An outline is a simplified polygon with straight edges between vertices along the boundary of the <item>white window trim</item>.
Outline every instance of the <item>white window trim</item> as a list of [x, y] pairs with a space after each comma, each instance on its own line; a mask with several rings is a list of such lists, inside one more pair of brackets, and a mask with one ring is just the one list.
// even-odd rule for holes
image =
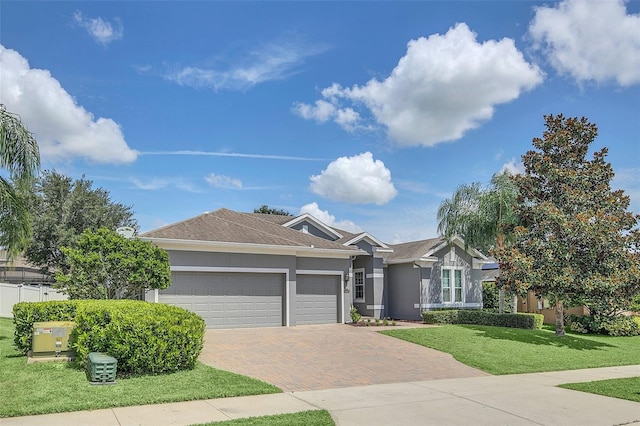
[[[463, 267], [443, 267], [441, 271], [441, 299], [443, 305], [459, 305], [465, 303], [465, 276]], [[448, 301], [444, 300], [444, 295], [443, 276], [445, 270], [450, 270], [450, 298]], [[455, 301], [455, 270], [461, 270], [461, 301]]]
[[[353, 271], [354, 281], [353, 279], [354, 287], [353, 291], [354, 297], [354, 302], [364, 302], [366, 297], [365, 296], [366, 280], [365, 269], [363, 268], [357, 268], [359, 269], [354, 269]], [[362, 298], [356, 298], [356, 274], [358, 274], [359, 273], [363, 274], [362, 275]]]

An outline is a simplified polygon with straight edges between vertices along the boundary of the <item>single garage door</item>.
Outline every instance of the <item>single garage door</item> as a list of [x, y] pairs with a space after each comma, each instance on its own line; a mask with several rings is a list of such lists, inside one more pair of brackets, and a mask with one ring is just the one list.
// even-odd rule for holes
[[339, 301], [339, 276], [331, 275], [297, 275], [296, 280], [296, 324], [312, 324], [335, 323], [339, 321], [338, 313]]
[[283, 308], [284, 274], [251, 273], [172, 272], [172, 286], [159, 292], [159, 301], [165, 303], [182, 307], [194, 312], [203, 317], [208, 328], [227, 328], [273, 326], [283, 326]]

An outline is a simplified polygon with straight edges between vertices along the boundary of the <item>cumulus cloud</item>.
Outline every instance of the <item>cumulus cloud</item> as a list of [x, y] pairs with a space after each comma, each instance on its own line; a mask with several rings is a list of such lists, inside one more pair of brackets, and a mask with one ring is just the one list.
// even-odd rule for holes
[[329, 226], [344, 230], [353, 233], [358, 233], [364, 231], [360, 227], [350, 220], [336, 220], [335, 216], [331, 214], [326, 210], [321, 210], [316, 202], [312, 202], [301, 207], [299, 215], [305, 214], [309, 214]]
[[479, 126], [482, 122], [491, 118], [497, 105], [509, 102], [519, 97], [521, 93], [537, 86], [543, 79], [543, 73], [537, 66], [527, 63], [512, 39], [507, 38], [497, 41], [478, 42], [475, 34], [463, 23], [459, 23], [444, 35], [438, 34], [409, 41], [407, 51], [387, 78], [381, 81], [375, 78], [362, 85], [343, 87], [335, 83], [321, 92], [322, 98], [312, 105], [301, 103], [294, 104], [293, 112], [304, 118], [322, 122], [331, 119], [344, 128], [369, 127], [361, 123], [364, 119], [358, 108], [368, 111], [376, 124], [385, 126], [389, 138], [401, 145], [411, 146], [415, 145], [432, 146], [442, 142], [457, 140], [466, 132]]
[[16, 51], [0, 45], [0, 67], [2, 71], [0, 82], [1, 101], [9, 111], [19, 114], [26, 125], [35, 135], [39, 145], [41, 156], [47, 160], [66, 160], [76, 157], [81, 157], [100, 163], [129, 163], [136, 160], [138, 153], [127, 145], [122, 130], [118, 124], [111, 119], [101, 117], [96, 119], [92, 114], [76, 103], [70, 94], [66, 92], [48, 70], [30, 68], [28, 61]]
[[227, 189], [242, 189], [243, 185], [239, 179], [233, 178], [223, 175], [218, 175], [212, 172], [204, 178], [212, 186], [216, 188]]
[[97, 42], [105, 46], [113, 41], [122, 39], [124, 32], [122, 21], [118, 18], [114, 19], [114, 24], [100, 17], [96, 18], [87, 18], [78, 10], [76, 10], [73, 17], [75, 23], [82, 28], [86, 30], [89, 35]]
[[382, 161], [373, 159], [371, 152], [367, 152], [351, 157], [341, 157], [329, 164], [327, 168], [318, 175], [311, 176], [311, 191], [325, 198], [352, 203], [374, 203], [380, 206], [390, 201], [398, 194], [391, 180], [391, 174]]
[[640, 83], [640, 14], [626, 14], [625, 4], [622, 0], [612, 1], [587, 1], [565, 0], [553, 7], [537, 7], [534, 18], [530, 24], [529, 31], [537, 47], [546, 53], [552, 66], [560, 73], [568, 74], [579, 82], [591, 81], [600, 82], [615, 80], [621, 87]]
[[508, 172], [513, 175], [522, 174], [525, 172], [524, 164], [520, 161], [518, 161], [514, 158], [512, 158], [512, 159], [503, 165], [500, 171], [500, 173], [507, 171]]
[[216, 91], [223, 90], [245, 90], [263, 82], [284, 79], [299, 72], [299, 68], [306, 58], [322, 53], [327, 49], [323, 46], [305, 44], [296, 39], [288, 39], [262, 44], [247, 52], [238, 60], [233, 60], [229, 65], [217, 67], [187, 66], [180, 66], [165, 73], [163, 78], [183, 86], [212, 89]]

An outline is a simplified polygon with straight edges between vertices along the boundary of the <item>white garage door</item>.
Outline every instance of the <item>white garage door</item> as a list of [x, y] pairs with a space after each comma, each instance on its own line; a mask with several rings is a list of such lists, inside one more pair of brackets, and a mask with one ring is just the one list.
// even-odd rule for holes
[[159, 292], [159, 302], [179, 306], [194, 312], [203, 317], [208, 328], [227, 328], [273, 326], [283, 326], [283, 310], [284, 274], [254, 273], [172, 272], [172, 286]]
[[335, 323], [339, 321], [338, 313], [339, 301], [339, 276], [329, 275], [297, 275], [296, 280], [296, 324], [312, 324]]

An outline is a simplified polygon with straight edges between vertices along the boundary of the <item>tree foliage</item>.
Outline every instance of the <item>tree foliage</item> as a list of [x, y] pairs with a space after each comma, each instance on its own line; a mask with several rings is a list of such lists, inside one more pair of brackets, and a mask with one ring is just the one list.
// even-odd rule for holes
[[61, 250], [62, 246], [72, 247], [82, 232], [102, 228], [115, 229], [122, 226], [136, 226], [131, 207], [111, 201], [109, 192], [101, 188], [92, 189], [92, 181], [83, 178], [74, 181], [69, 177], [53, 171], [43, 171], [37, 182], [30, 201], [33, 235], [25, 252], [25, 256], [29, 262], [41, 268], [44, 273], [50, 275], [65, 268]]
[[483, 188], [480, 183], [465, 184], [458, 186], [451, 199], [446, 199], [441, 203], [437, 213], [438, 223], [438, 231], [449, 240], [456, 236], [460, 236], [466, 244], [486, 253], [492, 248], [512, 239], [512, 233], [514, 226], [518, 224], [519, 219], [515, 213], [514, 208], [517, 196], [517, 189], [511, 179], [511, 175], [507, 171], [493, 175], [489, 187]]
[[0, 176], [0, 245], [6, 249], [10, 260], [26, 247], [30, 234], [30, 226], [29, 215], [26, 198], [40, 167], [40, 159], [38, 146], [33, 134], [28, 131], [18, 116], [7, 111], [4, 105], [0, 103], [0, 167], [7, 171], [8, 177]]
[[87, 230], [80, 236], [75, 247], [61, 247], [68, 266], [68, 272], [56, 274], [56, 287], [60, 289], [72, 299], [128, 299], [137, 298], [146, 290], [167, 288], [170, 284], [170, 266], [167, 252], [149, 242], [125, 238], [113, 231], [102, 228], [95, 231]]
[[254, 213], [268, 214], [275, 215], [293, 216], [294, 215], [284, 209], [280, 209], [272, 208], [267, 205], [262, 205], [261, 207], [254, 209]]
[[620, 190], [612, 190], [610, 186], [614, 173], [610, 163], [606, 162], [607, 147], [595, 152], [591, 161], [586, 158], [590, 145], [597, 137], [597, 127], [586, 119], [568, 118], [550, 115], [545, 117], [545, 130], [542, 138], [533, 138], [534, 150], [528, 151], [523, 157], [525, 173], [512, 178], [519, 191], [515, 212], [523, 223], [515, 229], [514, 245], [496, 250], [495, 255], [500, 264], [501, 274], [499, 279], [516, 286], [521, 291], [533, 290], [537, 296], [549, 299], [556, 307], [556, 335], [564, 335], [563, 307], [567, 304], [585, 304], [594, 316], [610, 316], [629, 306], [632, 299], [640, 290], [640, 233], [637, 228], [638, 217], [627, 211], [630, 199]]

